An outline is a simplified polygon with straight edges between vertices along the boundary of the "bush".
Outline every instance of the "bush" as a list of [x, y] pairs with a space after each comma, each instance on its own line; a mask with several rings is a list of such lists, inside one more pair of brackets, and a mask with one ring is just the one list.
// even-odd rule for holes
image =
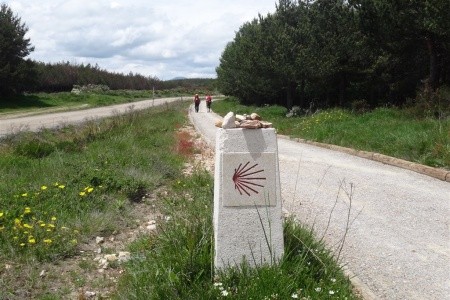
[[421, 119], [426, 118], [447, 119], [450, 115], [450, 86], [443, 86], [435, 91], [424, 89], [419, 91], [415, 99], [408, 99], [405, 105], [405, 110], [410, 116]]
[[34, 137], [30, 140], [26, 140], [21, 142], [16, 146], [15, 151], [16, 154], [31, 158], [43, 158], [49, 155], [54, 152], [56, 148], [54, 144], [38, 137]]
[[370, 106], [368, 102], [364, 99], [360, 99], [362, 100], [356, 100], [351, 103], [351, 108], [353, 113], [359, 114], [363, 114], [369, 111], [370, 111]]

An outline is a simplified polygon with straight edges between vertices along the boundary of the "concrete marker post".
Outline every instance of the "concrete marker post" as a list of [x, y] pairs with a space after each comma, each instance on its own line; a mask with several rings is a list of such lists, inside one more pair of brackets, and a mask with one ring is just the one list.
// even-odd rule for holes
[[252, 266], [271, 264], [279, 260], [284, 252], [282, 209], [281, 193], [279, 176], [278, 153], [277, 141], [275, 129], [250, 129], [237, 128], [233, 129], [217, 129], [216, 144], [214, 198], [214, 235], [215, 243], [214, 264], [216, 269], [238, 266], [244, 262]]

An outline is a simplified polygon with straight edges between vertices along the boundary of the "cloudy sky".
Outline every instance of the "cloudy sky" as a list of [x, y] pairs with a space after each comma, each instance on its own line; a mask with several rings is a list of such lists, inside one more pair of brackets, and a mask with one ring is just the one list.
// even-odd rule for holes
[[220, 56], [226, 44], [232, 40], [242, 24], [255, 18], [260, 14], [266, 15], [275, 11], [276, 0], [107, 0], [24, 0], [10, 1], [0, 0], [11, 8], [29, 28], [27, 35], [35, 49], [29, 58], [44, 62], [55, 62], [68, 61], [74, 63], [96, 63], [103, 69], [114, 72], [127, 73], [131, 72], [166, 80], [181, 76], [191, 78], [201, 77], [212, 78], [216, 76], [215, 69], [218, 65]]

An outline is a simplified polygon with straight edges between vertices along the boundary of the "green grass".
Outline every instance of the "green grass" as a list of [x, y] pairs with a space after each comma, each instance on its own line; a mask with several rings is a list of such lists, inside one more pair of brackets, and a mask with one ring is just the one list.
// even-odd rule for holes
[[40, 260], [48, 260], [69, 255], [76, 246], [79, 240], [99, 232], [112, 231], [117, 224], [110, 222], [111, 216], [117, 216], [118, 223], [128, 200], [139, 201], [144, 190], [152, 190], [169, 180], [174, 179], [179, 173], [184, 159], [172, 151], [176, 136], [173, 129], [186, 121], [183, 111], [175, 106], [163, 107], [154, 110], [135, 112], [122, 116], [96, 122], [92, 121], [80, 127], [68, 127], [58, 131], [45, 131], [38, 133], [25, 133], [5, 139], [0, 146], [0, 173], [2, 177], [0, 184], [0, 258], [7, 259], [24, 256], [32, 256]]
[[356, 114], [347, 110], [335, 109], [320, 111], [308, 116], [286, 118], [287, 109], [279, 106], [257, 107], [240, 105], [235, 99], [214, 102], [214, 111], [223, 115], [230, 111], [240, 114], [256, 112], [261, 115], [264, 119], [273, 123], [279, 134], [295, 137], [362, 150], [375, 152], [435, 167], [440, 167], [450, 169], [450, 118], [445, 119], [425, 118], [413, 118], [408, 110], [403, 110], [395, 108], [379, 108], [363, 114]]
[[285, 221], [284, 232], [286, 254], [277, 265], [251, 268], [246, 265], [214, 273], [212, 264], [213, 248], [212, 215], [213, 181], [209, 174], [199, 171], [192, 177], [174, 182], [169, 195], [159, 202], [167, 221], [160, 222], [158, 235], [143, 237], [129, 246], [134, 258], [128, 263], [126, 274], [121, 281], [114, 299], [218, 299], [222, 298], [239, 299], [291, 299], [297, 295], [299, 299], [358, 299], [352, 293], [349, 281], [342, 273], [323, 244], [314, 241], [311, 232], [291, 220]]

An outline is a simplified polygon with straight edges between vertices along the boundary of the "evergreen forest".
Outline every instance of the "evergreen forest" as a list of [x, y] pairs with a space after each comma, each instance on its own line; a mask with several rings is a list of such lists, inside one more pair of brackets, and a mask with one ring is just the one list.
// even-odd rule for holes
[[245, 104], [277, 104], [290, 108], [297, 106], [302, 108], [339, 107], [374, 107], [388, 105], [401, 106], [419, 97], [433, 98], [440, 91], [447, 91], [450, 83], [450, 0], [302, 0], [279, 0], [274, 13], [266, 16], [260, 15], [252, 21], [242, 25], [234, 38], [223, 51], [217, 71], [219, 88], [224, 94], [235, 96]]

